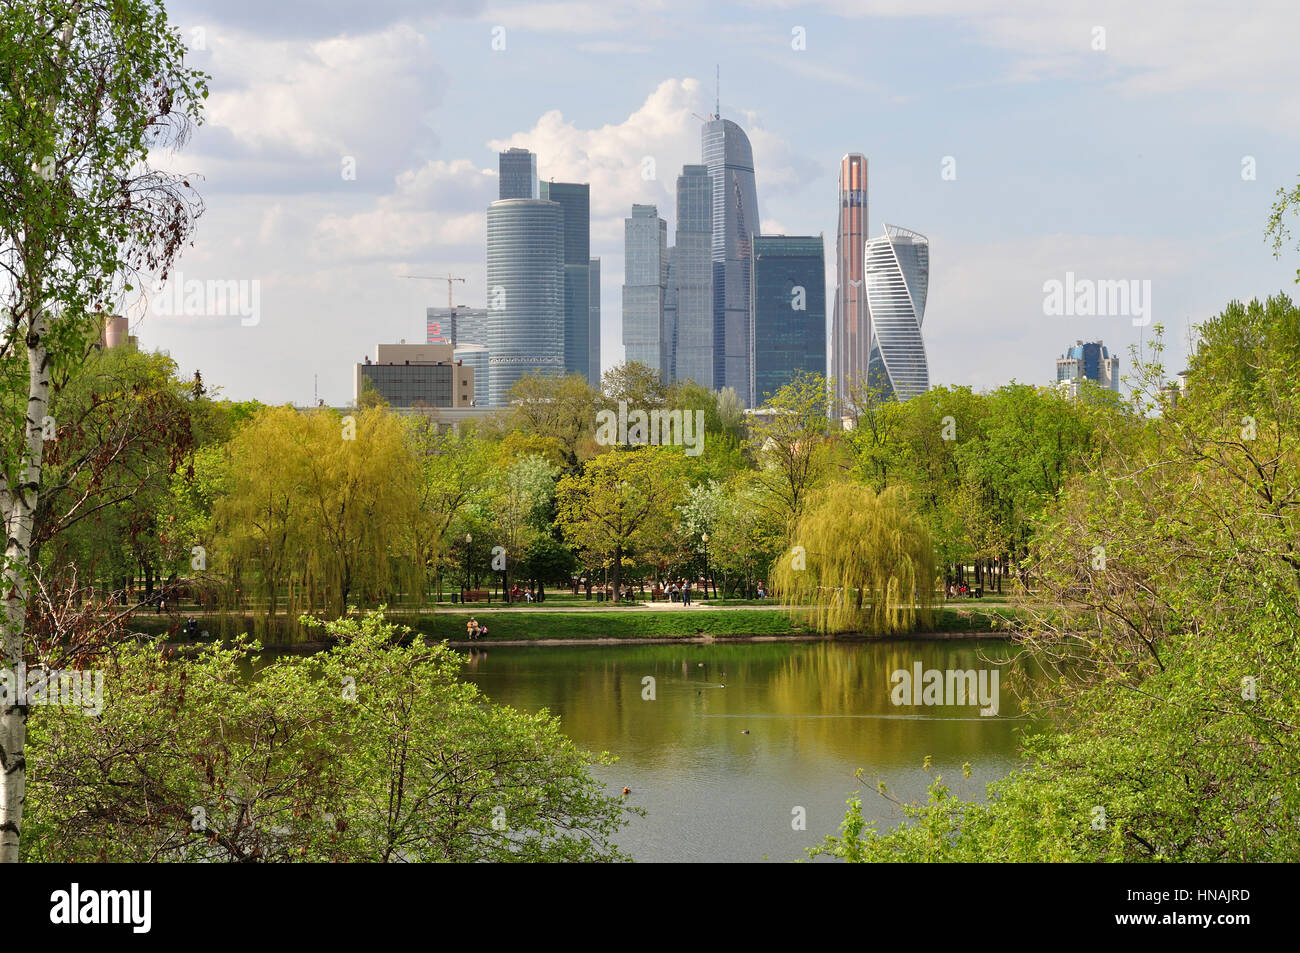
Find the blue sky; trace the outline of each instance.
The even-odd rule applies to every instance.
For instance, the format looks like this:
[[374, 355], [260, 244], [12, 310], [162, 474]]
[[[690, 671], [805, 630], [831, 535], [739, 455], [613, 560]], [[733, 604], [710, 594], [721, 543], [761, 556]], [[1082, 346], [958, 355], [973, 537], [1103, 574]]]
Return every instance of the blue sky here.
[[[318, 378], [320, 396], [337, 406], [351, 399], [351, 366], [381, 342], [422, 339], [424, 306], [445, 303], [445, 285], [398, 279], [405, 273], [464, 275], [457, 302], [484, 304], [484, 206], [496, 196], [496, 151], [513, 144], [537, 151], [540, 177], [592, 182], [592, 252], [603, 259], [603, 362], [621, 361], [622, 220], [633, 202], [657, 203], [671, 230], [673, 183], [682, 163], [699, 161], [699, 119], [713, 108], [715, 63], [722, 68], [721, 113], [741, 123], [753, 141], [762, 231], [825, 235], [828, 266], [833, 266], [837, 160], [851, 150], [870, 158], [870, 229], [896, 223], [929, 236], [933, 271], [924, 328], [933, 382], [989, 388], [1013, 379], [1046, 383], [1061, 352], [1076, 339], [1103, 339], [1129, 370], [1128, 348], [1152, 334], [1122, 317], [1047, 317], [1043, 282], [1065, 277], [1151, 280], [1154, 318], [1169, 328], [1169, 363], [1182, 365], [1184, 325], [1216, 314], [1229, 299], [1292, 290], [1300, 251], [1274, 260], [1262, 234], [1275, 191], [1300, 176], [1300, 62], [1293, 50], [1300, 10], [1287, 3], [1031, 3], [1018, 0], [786, 3], [529, 3], [254, 3], [249, 0], [179, 0], [168, 7], [193, 49], [194, 63], [214, 74], [207, 121], [184, 152], [158, 161], [199, 174], [208, 210], [179, 270], [182, 279], [260, 281], [262, 314], [254, 327], [211, 315], [133, 315], [134, 332], [233, 397], [307, 403]], [[655, 180], [640, 175], [645, 155], [655, 159]], [[355, 180], [340, 175], [345, 156], [355, 160]], [[956, 179], [939, 174], [948, 155], [955, 161]], [[1243, 179], [1244, 157], [1253, 159], [1255, 179]]]

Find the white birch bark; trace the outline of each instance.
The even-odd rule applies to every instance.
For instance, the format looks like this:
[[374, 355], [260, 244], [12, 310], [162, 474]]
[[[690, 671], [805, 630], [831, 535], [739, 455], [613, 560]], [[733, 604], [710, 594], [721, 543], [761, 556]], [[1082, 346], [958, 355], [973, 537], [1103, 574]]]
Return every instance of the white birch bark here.
[[[26, 343], [29, 367], [29, 387], [25, 425], [26, 435], [16, 486], [9, 486], [7, 479], [0, 480], [0, 491], [5, 531], [3, 650], [3, 666], [11, 673], [13, 686], [23, 659], [30, 550], [40, 483], [43, 448], [43, 422], [47, 413], [50, 385], [48, 354], [45, 341], [46, 315], [38, 309], [27, 327]], [[0, 709], [0, 863], [17, 863], [26, 790], [25, 742], [28, 712], [25, 700], [9, 695]]]

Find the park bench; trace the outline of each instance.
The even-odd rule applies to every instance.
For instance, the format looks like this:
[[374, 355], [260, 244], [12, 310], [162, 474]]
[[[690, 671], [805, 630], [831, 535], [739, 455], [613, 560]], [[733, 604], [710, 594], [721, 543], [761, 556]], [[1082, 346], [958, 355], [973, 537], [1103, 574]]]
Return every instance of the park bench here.
[[469, 590], [463, 592], [463, 602], [491, 601], [491, 592], [488, 590]]

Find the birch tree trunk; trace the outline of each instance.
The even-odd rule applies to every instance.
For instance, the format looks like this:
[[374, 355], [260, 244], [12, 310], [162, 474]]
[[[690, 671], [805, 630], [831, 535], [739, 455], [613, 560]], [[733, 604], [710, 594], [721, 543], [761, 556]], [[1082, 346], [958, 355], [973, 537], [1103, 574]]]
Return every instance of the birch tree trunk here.
[[39, 310], [28, 325], [27, 344], [29, 375], [25, 444], [18, 486], [3, 485], [5, 535], [3, 665], [11, 673], [10, 690], [0, 709], [0, 863], [17, 863], [26, 790], [25, 746], [28, 706], [17, 681], [24, 652], [27, 587], [30, 570], [30, 549], [39, 490], [44, 439], [44, 421], [47, 413], [50, 385], [47, 349], [45, 343], [46, 316]]
[[[34, 580], [33, 542], [54, 522], [37, 524], [52, 366], [73, 374], [122, 298], [151, 274], [165, 275], [191, 235], [202, 205], [184, 175], [149, 168], [150, 151], [182, 144], [201, 117], [201, 103], [207, 92], [207, 74], [184, 66], [186, 44], [167, 20], [162, 0], [28, 0], [0, 5], [0, 175], [6, 183], [5, 202], [0, 204], [0, 267], [8, 279], [0, 284], [0, 364], [8, 407], [22, 402], [21, 365], [25, 353], [28, 373], [25, 412], [7, 414], [0, 422], [0, 517], [4, 526], [3, 616], [0, 620], [0, 663], [6, 688], [26, 689], [14, 683], [24, 656], [29, 596]], [[24, 691], [0, 692], [0, 863], [18, 861], [26, 794], [26, 732], [29, 713]]]

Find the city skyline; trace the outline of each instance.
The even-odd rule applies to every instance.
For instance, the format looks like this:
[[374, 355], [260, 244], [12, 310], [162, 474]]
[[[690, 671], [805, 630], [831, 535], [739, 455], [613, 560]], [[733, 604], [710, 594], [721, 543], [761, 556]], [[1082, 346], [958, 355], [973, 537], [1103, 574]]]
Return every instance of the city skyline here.
[[[465, 275], [457, 301], [480, 307], [485, 300], [483, 208], [498, 195], [498, 152], [521, 145], [538, 154], [538, 177], [591, 185], [591, 256], [603, 258], [602, 365], [620, 360], [621, 221], [632, 203], [655, 203], [674, 230], [673, 190], [680, 167], [699, 161], [700, 117], [715, 112], [714, 63], [721, 62], [721, 114], [740, 123], [754, 147], [760, 233], [817, 234], [837, 227], [828, 201], [844, 153], [860, 150], [886, 189], [872, 196], [871, 235], [887, 220], [920, 227], [943, 252], [925, 325], [932, 383], [991, 387], [1012, 379], [1042, 384], [1044, 362], [1059, 353], [1060, 339], [1104, 337], [1120, 355], [1153, 333], [1112, 318], [1049, 318], [1042, 313], [1043, 283], [1066, 274], [1153, 281], [1155, 321], [1166, 324], [1171, 365], [1184, 359], [1183, 328], [1257, 287], [1286, 288], [1293, 271], [1267, 256], [1261, 229], [1276, 188], [1289, 182], [1295, 134], [1269, 117], [1295, 115], [1295, 63], [1278, 47], [1279, 22], [1247, 8], [1238, 27], [1256, 38], [1250, 56], [1205, 45], [1204, 11], [1184, 11], [1172, 32], [1157, 13], [1103, 5], [1109, 45], [1092, 50], [1092, 21], [1067, 12], [1040, 11], [1024, 19], [1021, 34], [922, 4], [914, 17], [852, 15], [749, 6], [743, 31], [733, 27], [739, 8], [710, 9], [694, 32], [682, 28], [688, 14], [671, 3], [631, 50], [624, 15], [611, 11], [575, 29], [514, 7], [467, 5], [452, 14], [430, 15], [411, 4], [266, 21], [239, 7], [190, 0], [173, 7], [182, 32], [206, 26], [206, 48], [193, 53], [194, 64], [213, 73], [210, 120], [168, 165], [203, 174], [213, 200], [181, 269], [185, 280], [260, 280], [263, 315], [254, 328], [207, 315], [130, 313], [132, 333], [223, 386], [229, 397], [308, 401], [316, 375], [323, 398], [341, 404], [348, 394], [346, 369], [377, 340], [414, 339], [426, 307], [440, 303], [434, 287], [395, 279], [405, 273]], [[825, 67], [865, 41], [878, 68], [863, 79]], [[602, 97], [584, 96], [568, 78], [582, 73], [610, 75]], [[793, 27], [806, 29], [806, 50], [791, 49]], [[505, 50], [490, 47], [495, 24], [507, 31]], [[348, 156], [356, 163], [352, 178], [339, 173]], [[715, 26], [725, 42], [700, 41]], [[1078, 135], [1087, 124], [1106, 134]]]

